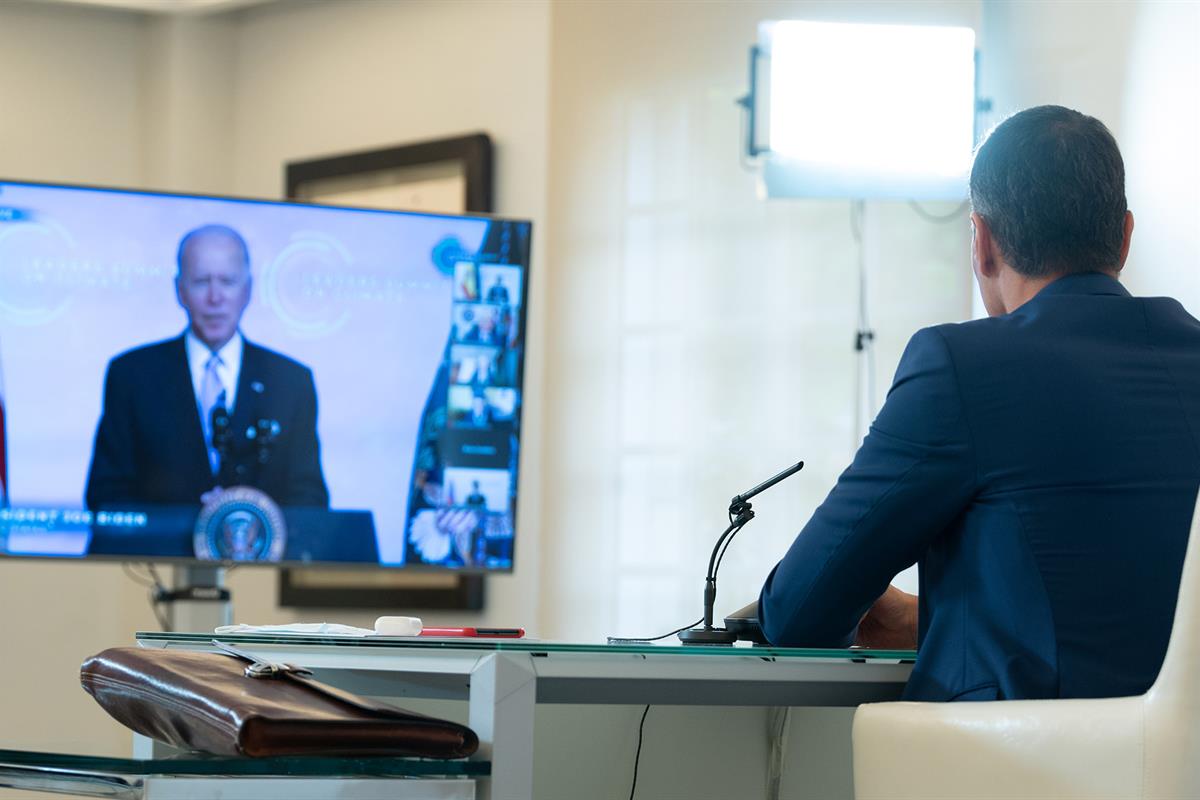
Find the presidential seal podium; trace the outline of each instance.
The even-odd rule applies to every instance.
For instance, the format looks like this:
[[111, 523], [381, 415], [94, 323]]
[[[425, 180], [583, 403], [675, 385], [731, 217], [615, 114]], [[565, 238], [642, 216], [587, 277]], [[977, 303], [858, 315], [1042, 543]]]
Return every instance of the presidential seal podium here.
[[316, 508], [289, 508], [266, 510], [255, 506], [239, 491], [219, 510], [200, 512], [193, 506], [130, 507], [127, 511], [136, 519], [130, 524], [93, 524], [88, 555], [145, 560], [146, 553], [155, 553], [155, 559], [175, 560], [196, 559], [218, 563], [289, 563], [378, 564], [379, 558], [372, 512], [363, 510], [332, 510]]
[[255, 488], [240, 486], [224, 490], [200, 508], [151, 506], [127, 508], [117, 513], [97, 512], [92, 519], [88, 554], [138, 560], [139, 555], [154, 551], [156, 558], [188, 562], [175, 567], [170, 588], [159, 588], [155, 600], [168, 608], [169, 627], [173, 630], [204, 631], [232, 623], [231, 595], [224, 584], [224, 565], [298, 563], [376, 564], [379, 559], [373, 515], [368, 511], [309, 508], [280, 508], [267, 494]]

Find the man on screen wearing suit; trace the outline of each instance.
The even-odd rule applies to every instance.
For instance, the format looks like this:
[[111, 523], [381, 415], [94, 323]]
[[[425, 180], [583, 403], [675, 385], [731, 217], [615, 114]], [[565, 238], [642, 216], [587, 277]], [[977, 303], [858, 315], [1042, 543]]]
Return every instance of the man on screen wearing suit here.
[[[188, 328], [182, 336], [129, 351], [110, 361], [105, 380], [102, 415], [97, 430], [85, 497], [89, 508], [129, 504], [196, 505], [219, 485], [219, 476], [232, 484], [253, 484], [284, 506], [328, 507], [329, 498], [320, 463], [316, 426], [317, 404], [312, 371], [296, 361], [245, 340], [238, 327], [251, 295], [250, 257], [245, 242], [235, 230], [211, 224], [185, 234], [178, 249], [177, 299], [188, 316]], [[269, 445], [267, 463], [258, 464], [258, 446], [244, 434], [262, 420], [279, 423], [278, 433]], [[214, 410], [228, 418], [229, 444], [225, 454], [231, 463], [221, 465], [220, 431], [214, 441]]]
[[[990, 318], [920, 330], [907, 345], [887, 400], [852, 463], [765, 582], [758, 607], [765, 635], [775, 645], [920, 647], [905, 696], [918, 700], [975, 700], [1139, 695], [1153, 683], [1166, 652], [1200, 472], [1200, 323], [1172, 298], [1135, 298], [1117, 281], [1129, 250], [1134, 221], [1126, 206], [1123, 163], [1114, 138], [1100, 121], [1058, 106], [1026, 109], [1000, 124], [979, 148], [971, 173], [972, 264]], [[920, 599], [888, 586], [894, 575], [916, 562], [920, 563]]]

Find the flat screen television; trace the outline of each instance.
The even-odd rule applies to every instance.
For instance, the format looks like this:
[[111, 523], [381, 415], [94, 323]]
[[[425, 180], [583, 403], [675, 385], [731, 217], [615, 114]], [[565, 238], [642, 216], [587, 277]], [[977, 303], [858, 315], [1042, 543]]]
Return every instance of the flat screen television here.
[[0, 183], [0, 462], [0, 555], [157, 561], [266, 562], [496, 571], [513, 569], [531, 224], [523, 221], [9, 181]]

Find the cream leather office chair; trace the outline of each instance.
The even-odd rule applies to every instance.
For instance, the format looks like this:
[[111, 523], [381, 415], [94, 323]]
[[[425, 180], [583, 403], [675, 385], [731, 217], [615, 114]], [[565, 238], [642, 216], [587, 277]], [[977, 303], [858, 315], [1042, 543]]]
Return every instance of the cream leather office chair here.
[[856, 800], [997, 800], [1011, 798], [1114, 800], [1196, 800], [1200, 795], [1200, 505], [1199, 497], [1185, 559], [1171, 640], [1159, 676], [1146, 695], [1112, 699], [939, 703], [883, 703], [860, 706], [853, 725], [854, 782]]

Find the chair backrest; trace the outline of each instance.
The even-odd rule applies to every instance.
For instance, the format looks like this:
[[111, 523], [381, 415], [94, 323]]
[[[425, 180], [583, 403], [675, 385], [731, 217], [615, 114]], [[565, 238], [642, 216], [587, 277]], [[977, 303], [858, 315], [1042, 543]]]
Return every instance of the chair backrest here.
[[1161, 670], [1155, 682], [1144, 698], [1145, 763], [1146, 797], [1200, 797], [1200, 496], [1198, 496], [1187, 545], [1171, 636]]
[[1196, 680], [1200, 667], [1200, 534], [1200, 495], [1198, 495], [1185, 556], [1171, 636], [1160, 672], [1147, 696], [1161, 693], [1170, 695], [1173, 702], [1197, 702], [1200, 709], [1200, 684]]

